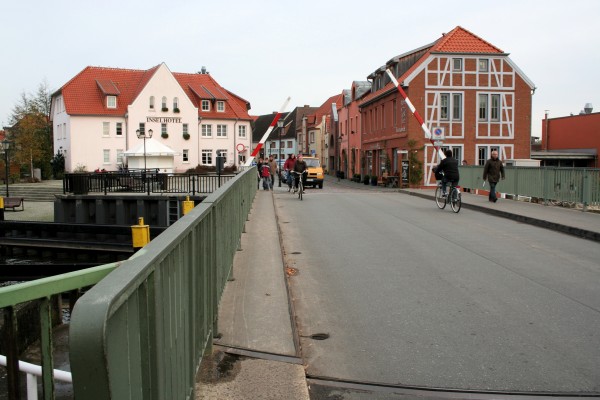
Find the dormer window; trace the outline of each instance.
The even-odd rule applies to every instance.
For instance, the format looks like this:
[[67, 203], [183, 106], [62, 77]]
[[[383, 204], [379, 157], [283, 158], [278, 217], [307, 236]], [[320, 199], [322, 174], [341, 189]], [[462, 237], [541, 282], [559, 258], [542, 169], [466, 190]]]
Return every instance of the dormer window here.
[[156, 97], [152, 96], [149, 99], [149, 108], [150, 110], [154, 110], [155, 104], [155, 98]]
[[107, 96], [107, 108], [109, 108], [113, 109], [117, 108], [117, 97], [115, 96]]
[[204, 111], [210, 111], [210, 104], [209, 100], [202, 100], [201, 106], [201, 110]]
[[217, 101], [217, 111], [220, 112], [224, 112], [225, 110], [225, 102], [223, 101]]

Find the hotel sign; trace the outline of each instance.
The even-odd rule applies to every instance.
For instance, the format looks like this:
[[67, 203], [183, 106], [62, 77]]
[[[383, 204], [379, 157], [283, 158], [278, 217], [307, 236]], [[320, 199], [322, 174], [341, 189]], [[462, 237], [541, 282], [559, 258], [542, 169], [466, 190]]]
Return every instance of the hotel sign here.
[[181, 123], [181, 117], [147, 117], [147, 121], [145, 122], [164, 123]]

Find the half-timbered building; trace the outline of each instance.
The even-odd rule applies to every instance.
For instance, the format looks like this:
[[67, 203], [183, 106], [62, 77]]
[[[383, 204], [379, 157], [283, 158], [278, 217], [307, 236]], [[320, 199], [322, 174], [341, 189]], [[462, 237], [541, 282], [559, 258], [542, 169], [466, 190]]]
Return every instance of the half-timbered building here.
[[389, 173], [398, 173], [400, 160], [411, 152], [416, 153], [421, 164], [420, 185], [435, 185], [431, 170], [439, 161], [435, 147], [417, 119], [413, 117], [407, 104], [388, 75], [387, 69], [393, 74], [422, 118], [427, 128], [437, 139], [442, 148], [452, 150], [455, 157], [464, 163], [482, 165], [490, 155], [492, 150], [498, 150], [501, 159], [530, 158], [531, 115], [532, 99], [535, 86], [509, 57], [508, 53], [459, 26], [432, 43], [393, 58], [367, 77], [372, 83], [371, 93], [360, 102], [362, 150], [366, 174], [379, 176], [389, 169]]

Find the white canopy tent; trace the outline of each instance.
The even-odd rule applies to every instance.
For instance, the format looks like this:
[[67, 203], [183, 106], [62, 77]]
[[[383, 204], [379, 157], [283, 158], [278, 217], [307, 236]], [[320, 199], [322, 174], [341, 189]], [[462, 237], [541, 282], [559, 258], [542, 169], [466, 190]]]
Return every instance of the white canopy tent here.
[[140, 140], [138, 145], [128, 150], [123, 153], [127, 160], [129, 170], [130, 169], [144, 169], [144, 153], [145, 155], [147, 169], [157, 169], [162, 173], [172, 173], [174, 168], [174, 156], [178, 154], [167, 146], [151, 138], [145, 140], [145, 154], [143, 140]]

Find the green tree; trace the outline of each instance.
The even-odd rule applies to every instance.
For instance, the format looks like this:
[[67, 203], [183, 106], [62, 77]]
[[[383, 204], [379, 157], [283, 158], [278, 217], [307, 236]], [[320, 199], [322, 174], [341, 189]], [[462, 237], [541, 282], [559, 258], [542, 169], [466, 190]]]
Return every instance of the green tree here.
[[27, 165], [33, 178], [33, 168], [40, 168], [42, 172], [42, 177], [48, 177], [52, 174], [50, 162], [53, 156], [52, 129], [50, 120], [51, 102], [51, 93], [45, 80], [39, 85], [35, 94], [22, 93], [19, 101], [13, 108], [9, 121], [12, 126], [9, 130], [11, 140], [15, 141], [15, 148], [14, 159], [22, 165]]
[[417, 147], [417, 142], [411, 138], [407, 143], [409, 150], [408, 158], [409, 162], [409, 183], [415, 185], [421, 184], [423, 176], [423, 165], [420, 159], [419, 160], [418, 152], [424, 148], [422, 147]]

